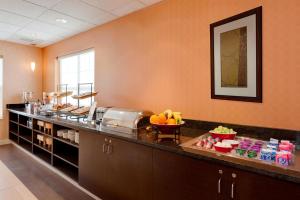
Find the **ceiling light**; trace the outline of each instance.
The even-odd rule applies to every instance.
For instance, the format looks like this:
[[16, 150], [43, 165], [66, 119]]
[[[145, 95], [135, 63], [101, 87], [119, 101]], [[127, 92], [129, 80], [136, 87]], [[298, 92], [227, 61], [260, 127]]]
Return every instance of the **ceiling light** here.
[[65, 19], [60, 18], [56, 19], [56, 22], [63, 23], [63, 24], [67, 23], [67, 20]]

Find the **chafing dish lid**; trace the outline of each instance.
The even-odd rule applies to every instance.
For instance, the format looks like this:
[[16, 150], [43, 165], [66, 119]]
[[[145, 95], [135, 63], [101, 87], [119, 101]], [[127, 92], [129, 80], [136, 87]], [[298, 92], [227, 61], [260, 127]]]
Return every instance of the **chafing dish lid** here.
[[105, 113], [103, 117], [102, 125], [109, 127], [124, 127], [132, 129], [136, 129], [138, 128], [138, 124], [140, 120], [146, 117], [149, 117], [152, 113], [153, 112], [146, 111], [134, 110], [130, 109], [118, 108], [109, 108]]

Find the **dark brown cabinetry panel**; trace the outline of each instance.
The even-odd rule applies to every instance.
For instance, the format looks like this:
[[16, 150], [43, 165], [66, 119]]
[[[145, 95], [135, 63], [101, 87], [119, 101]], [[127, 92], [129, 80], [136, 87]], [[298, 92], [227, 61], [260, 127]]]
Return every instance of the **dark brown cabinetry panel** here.
[[[164, 200], [168, 199], [177, 200], [183, 200], [208, 199], [212, 200], [217, 199], [222, 199], [221, 195], [224, 191], [224, 186], [222, 178], [220, 184], [220, 189], [218, 189], [219, 185], [219, 180], [221, 177], [219, 173], [220, 167], [217, 165], [210, 164], [207, 162], [201, 161], [187, 157], [164, 151], [158, 150], [153, 150], [153, 168], [154, 190], [153, 199], [158, 200]], [[218, 193], [219, 190], [221, 194]]]
[[79, 184], [91, 191], [91, 192], [104, 199], [108, 198], [107, 197], [108, 189], [107, 181], [109, 177], [107, 173], [107, 166], [108, 168], [107, 157], [103, 152], [102, 146], [104, 143], [104, 136], [97, 134], [81, 131], [80, 132], [80, 141], [79, 162]]
[[274, 200], [291, 199], [300, 199], [300, 185], [295, 183], [278, 180], [273, 178], [244, 171], [232, 169], [232, 173], [236, 174], [236, 178], [234, 179], [231, 177], [227, 179], [231, 180], [227, 183], [231, 188], [234, 183], [233, 192], [233, 199], [240, 200], [263, 200], [270, 199]]
[[152, 200], [152, 148], [137, 144], [127, 142], [122, 140], [109, 138], [109, 143], [110, 141], [112, 146], [109, 151], [108, 156], [109, 169], [108, 170], [109, 177], [108, 181], [110, 186], [110, 200], [122, 199], [123, 200]]
[[97, 195], [104, 200], [115, 200], [119, 199], [126, 200], [140, 200], [138, 199], [148, 200], [152, 200], [152, 148], [125, 141], [104, 136], [96, 133], [80, 132], [80, 142], [79, 165], [79, 183], [86, 188]]
[[154, 189], [153, 200], [165, 200], [165, 199], [180, 200], [208, 199], [212, 200], [216, 199], [221, 200], [263, 200], [270, 199], [274, 200], [291, 199], [300, 199], [300, 185], [295, 183], [280, 180], [265, 176], [217, 164], [207, 161], [203, 161], [159, 150], [153, 150], [153, 169]]

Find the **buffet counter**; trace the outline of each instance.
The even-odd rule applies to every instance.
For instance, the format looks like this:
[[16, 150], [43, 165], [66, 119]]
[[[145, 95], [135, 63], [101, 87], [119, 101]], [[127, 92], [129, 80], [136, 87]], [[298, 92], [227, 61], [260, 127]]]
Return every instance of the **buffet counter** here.
[[217, 152], [213, 151], [209, 151], [203, 148], [197, 148], [194, 144], [196, 138], [208, 132], [206, 129], [194, 129], [187, 127], [182, 127], [181, 136], [178, 144], [168, 140], [158, 140], [153, 132], [141, 129], [132, 134], [126, 134], [106, 129], [100, 125], [92, 124], [82, 120], [74, 120], [62, 117], [54, 116], [48, 117], [25, 112], [25, 109], [21, 108], [16, 108], [14, 109], [9, 109], [9, 112], [18, 114], [19, 115], [23, 115], [35, 119], [40, 120], [62, 126], [71, 128], [77, 130], [81, 130], [103, 135], [124, 140], [130, 142], [136, 143], [159, 149], [160, 150], [167, 151], [186, 156], [202, 160], [205, 160], [248, 171], [272, 177], [297, 183], [300, 183], [300, 152], [296, 150], [293, 164], [289, 166], [283, 166], [276, 164], [255, 159], [244, 158], [236, 155]]

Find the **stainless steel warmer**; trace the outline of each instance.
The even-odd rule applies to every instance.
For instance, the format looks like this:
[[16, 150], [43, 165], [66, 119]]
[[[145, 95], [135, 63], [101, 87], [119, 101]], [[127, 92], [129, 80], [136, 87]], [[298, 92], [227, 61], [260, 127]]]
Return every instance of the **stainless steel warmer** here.
[[101, 124], [103, 128], [108, 129], [122, 133], [128, 134], [132, 134], [136, 132], [139, 128], [142, 128], [149, 124], [149, 118], [153, 113], [149, 111], [134, 110], [130, 109], [116, 108], [109, 108], [104, 114], [102, 121], [102, 124]]
[[110, 108], [112, 107], [97, 107], [96, 110], [96, 123], [99, 124], [101, 123], [105, 112]]

